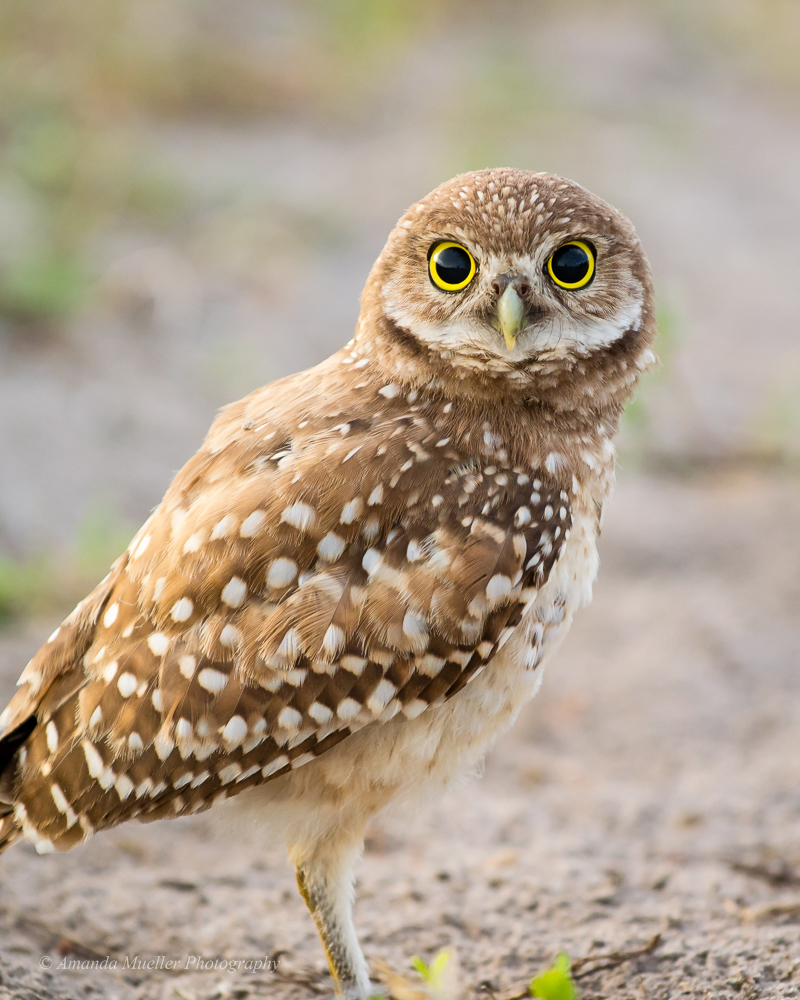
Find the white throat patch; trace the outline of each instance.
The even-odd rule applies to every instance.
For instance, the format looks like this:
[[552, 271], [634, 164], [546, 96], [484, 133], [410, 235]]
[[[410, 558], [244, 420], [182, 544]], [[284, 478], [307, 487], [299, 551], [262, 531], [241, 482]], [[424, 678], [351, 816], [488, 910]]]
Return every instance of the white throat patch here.
[[414, 319], [400, 302], [385, 301], [385, 310], [388, 317], [445, 358], [470, 367], [486, 367], [486, 354], [497, 358], [497, 368], [507, 369], [508, 364], [528, 356], [539, 355], [555, 360], [572, 356], [588, 357], [592, 352], [606, 348], [631, 330], [636, 331], [642, 326], [643, 298], [641, 294], [629, 300], [624, 308], [610, 318], [598, 319], [586, 318], [554, 319], [543, 325], [531, 325], [519, 332], [514, 350], [509, 351], [500, 332], [474, 321], [459, 319], [446, 323], [425, 323]]

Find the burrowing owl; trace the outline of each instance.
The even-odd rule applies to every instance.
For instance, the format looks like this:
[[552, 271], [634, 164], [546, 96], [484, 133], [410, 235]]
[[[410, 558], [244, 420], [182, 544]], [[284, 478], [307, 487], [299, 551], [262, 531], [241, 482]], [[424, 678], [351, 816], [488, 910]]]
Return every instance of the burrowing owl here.
[[132, 818], [147, 820], [195, 813], [241, 791], [255, 797], [285, 838], [303, 896], [317, 925], [339, 990], [352, 997], [369, 995], [371, 982], [351, 919], [352, 872], [369, 818], [390, 801], [449, 783], [476, 765], [539, 684], [542, 667], [591, 589], [597, 570], [598, 521], [614, 477], [614, 434], [640, 372], [651, 363], [655, 328], [650, 270], [632, 226], [616, 210], [573, 182], [547, 174], [495, 168], [459, 176], [436, 189], [402, 216], [368, 277], [354, 340], [317, 367], [266, 386], [222, 410], [200, 450], [178, 474], [159, 506], [106, 577], [60, 626], [27, 666], [0, 723], [0, 851], [24, 834], [41, 852], [69, 848], [99, 830]]

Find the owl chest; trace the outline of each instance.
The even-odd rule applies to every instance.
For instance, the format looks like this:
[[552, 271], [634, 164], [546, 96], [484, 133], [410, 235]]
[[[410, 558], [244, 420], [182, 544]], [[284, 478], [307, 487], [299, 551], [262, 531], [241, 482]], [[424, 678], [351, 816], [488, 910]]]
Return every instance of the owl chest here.
[[[431, 770], [438, 769], [440, 760], [446, 773], [449, 759], [461, 758], [466, 767], [478, 765], [494, 740], [513, 724], [521, 707], [534, 696], [541, 683], [545, 664], [552, 656], [569, 630], [575, 611], [590, 601], [599, 563], [596, 543], [597, 529], [594, 517], [577, 515], [564, 553], [507, 643], [469, 684], [446, 704], [431, 709], [428, 726], [437, 733], [435, 752], [427, 763]], [[443, 772], [444, 783], [452, 778]], [[452, 743], [453, 753], [446, 751]], [[424, 722], [424, 716], [414, 722]]]
[[384, 723], [376, 722], [351, 735], [338, 746], [295, 773], [299, 794], [327, 797], [341, 806], [346, 799], [355, 805], [358, 799], [377, 807], [393, 800], [408, 800], [423, 792], [440, 790], [477, 771], [491, 744], [512, 725], [521, 707], [534, 696], [541, 682], [544, 665], [566, 634], [576, 608], [590, 599], [592, 583], [597, 573], [596, 526], [593, 518], [576, 516], [566, 550], [509, 641], [458, 694], [411, 720], [399, 715]]

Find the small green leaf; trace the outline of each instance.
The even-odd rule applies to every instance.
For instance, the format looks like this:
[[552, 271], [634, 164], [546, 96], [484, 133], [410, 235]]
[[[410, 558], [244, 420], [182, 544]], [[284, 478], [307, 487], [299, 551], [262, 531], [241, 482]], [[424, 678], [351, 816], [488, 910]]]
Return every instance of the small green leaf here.
[[531, 981], [530, 988], [531, 996], [545, 1000], [577, 1000], [577, 995], [570, 971], [571, 962], [568, 953], [561, 952], [557, 957], [553, 965]]
[[411, 960], [412, 967], [421, 975], [430, 991], [435, 996], [446, 997], [452, 995], [451, 952], [445, 949], [437, 953], [429, 965], [424, 962], [419, 956], [413, 956]]
[[430, 973], [429, 966], [417, 955], [411, 957], [410, 964], [427, 982]]
[[441, 950], [434, 958], [429, 968], [429, 973], [427, 978], [432, 987], [436, 989], [442, 986], [444, 976], [451, 958], [450, 952], [446, 950]]

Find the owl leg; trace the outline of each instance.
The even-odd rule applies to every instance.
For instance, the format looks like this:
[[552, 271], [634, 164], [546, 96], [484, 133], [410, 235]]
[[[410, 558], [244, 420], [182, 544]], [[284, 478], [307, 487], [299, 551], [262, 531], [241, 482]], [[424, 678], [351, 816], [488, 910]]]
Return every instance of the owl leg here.
[[364, 842], [359, 839], [359, 843], [342, 849], [340, 844], [318, 841], [312, 851], [294, 849], [289, 853], [294, 865], [299, 890], [315, 922], [338, 993], [348, 1000], [357, 1000], [373, 995], [366, 962], [357, 938], [352, 916], [354, 889], [353, 866], [361, 851]]

